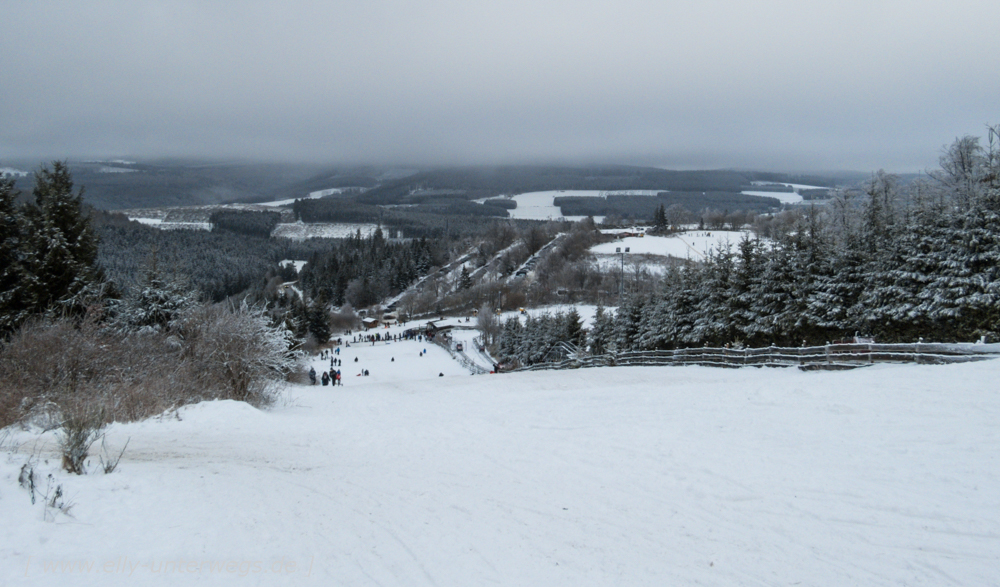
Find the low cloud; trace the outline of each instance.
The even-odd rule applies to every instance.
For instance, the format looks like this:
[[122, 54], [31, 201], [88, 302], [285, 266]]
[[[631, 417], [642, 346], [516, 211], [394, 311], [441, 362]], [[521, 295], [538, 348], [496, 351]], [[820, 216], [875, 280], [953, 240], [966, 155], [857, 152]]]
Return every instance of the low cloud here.
[[652, 164], [668, 167], [753, 167], [775, 169], [887, 169], [906, 172], [934, 166], [942, 145], [963, 134], [982, 134], [985, 124], [999, 121], [1000, 40], [990, 28], [1000, 14], [996, 3], [970, 2], [946, 8], [905, 2], [797, 4], [772, 1], [750, 4], [716, 0], [685, 8], [654, 1], [631, 0], [621, 3], [519, 1], [489, 5], [450, 1], [337, 3], [317, 2], [130, 2], [81, 5], [14, 3], [5, 7], [5, 33], [0, 40], [0, 163], [3, 157], [189, 156], [307, 161], [442, 164], [599, 161]]

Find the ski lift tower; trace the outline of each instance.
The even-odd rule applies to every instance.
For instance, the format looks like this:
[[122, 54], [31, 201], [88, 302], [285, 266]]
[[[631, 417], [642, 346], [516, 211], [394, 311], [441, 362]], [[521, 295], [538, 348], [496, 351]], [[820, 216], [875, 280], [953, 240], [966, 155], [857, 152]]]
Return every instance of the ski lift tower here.
[[621, 247], [616, 247], [616, 253], [621, 255], [621, 272], [620, 277], [619, 300], [619, 305], [623, 297], [624, 285], [624, 255], [630, 252], [630, 247], [625, 247], [623, 252]]

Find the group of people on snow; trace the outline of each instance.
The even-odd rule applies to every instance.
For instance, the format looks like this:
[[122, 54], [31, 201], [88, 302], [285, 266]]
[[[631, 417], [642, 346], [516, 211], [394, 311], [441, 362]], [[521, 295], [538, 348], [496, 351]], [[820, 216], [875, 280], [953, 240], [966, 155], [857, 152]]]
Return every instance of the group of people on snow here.
[[[321, 373], [320, 380], [323, 386], [331, 385], [343, 385], [340, 370], [331, 369], [328, 371], [324, 371]], [[309, 373], [310, 385], [316, 385], [317, 381], [317, 374], [314, 367], [311, 367]]]

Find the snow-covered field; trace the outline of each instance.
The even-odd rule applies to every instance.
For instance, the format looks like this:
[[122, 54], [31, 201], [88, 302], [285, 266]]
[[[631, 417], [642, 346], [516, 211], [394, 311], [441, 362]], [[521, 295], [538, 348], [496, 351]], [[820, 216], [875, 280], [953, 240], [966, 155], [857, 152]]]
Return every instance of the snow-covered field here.
[[[110, 427], [106, 441], [112, 450], [130, 442], [117, 472], [76, 477], [60, 472], [51, 434], [16, 432], [5, 444], [21, 444], [17, 452], [0, 451], [0, 585], [199, 584], [393, 585], [988, 585], [1000, 583], [1000, 402], [997, 361], [945, 366], [877, 366], [846, 372], [802, 372], [794, 369], [618, 368], [471, 376], [436, 345], [411, 341], [342, 347], [344, 387], [289, 385], [286, 400], [267, 412], [229, 401], [197, 404], [153, 420]], [[68, 515], [36, 503], [16, 484], [21, 465], [33, 454], [44, 492], [49, 472], [73, 505]], [[317, 371], [330, 361], [312, 358]]]
[[772, 197], [777, 199], [784, 204], [799, 204], [805, 201], [799, 193], [801, 190], [824, 189], [830, 189], [825, 187], [800, 184], [780, 183], [774, 185], [781, 185], [793, 188], [793, 192], [776, 192], [748, 190], [740, 192], [745, 195], [768, 197]]
[[667, 256], [680, 258], [703, 259], [713, 250], [719, 250], [728, 244], [735, 248], [747, 233], [740, 231], [687, 231], [668, 236], [660, 236], [626, 237], [619, 240], [594, 246], [589, 250], [596, 255], [603, 256], [613, 255], [615, 260], [619, 258], [616, 249], [620, 248], [623, 252], [626, 247], [630, 249], [626, 256], [626, 263], [629, 255], [648, 255]]

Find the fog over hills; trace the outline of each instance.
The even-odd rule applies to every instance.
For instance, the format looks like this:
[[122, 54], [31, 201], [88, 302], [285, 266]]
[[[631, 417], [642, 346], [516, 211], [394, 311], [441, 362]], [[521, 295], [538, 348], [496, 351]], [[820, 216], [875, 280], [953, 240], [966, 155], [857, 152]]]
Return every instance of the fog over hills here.
[[[964, 134], [979, 134], [998, 118], [1000, 39], [993, 30], [1000, 8], [995, 2], [972, 0], [947, 7], [901, 1], [786, 4], [772, 0], [751, 4], [722, 0], [688, 6], [633, 0], [618, 4], [515, 1], [489, 4], [437, 0], [412, 5], [381, 1], [352, 4], [297, 0], [284, 4], [139, 0], [126, 4], [68, 5], [22, 2], [4, 4], [5, 33], [0, 39], [0, 166], [12, 159], [201, 158], [391, 166], [615, 163], [683, 169], [744, 168], [792, 171], [843, 169], [913, 172], [936, 166], [937, 148]], [[236, 186], [230, 195], [256, 191]]]

